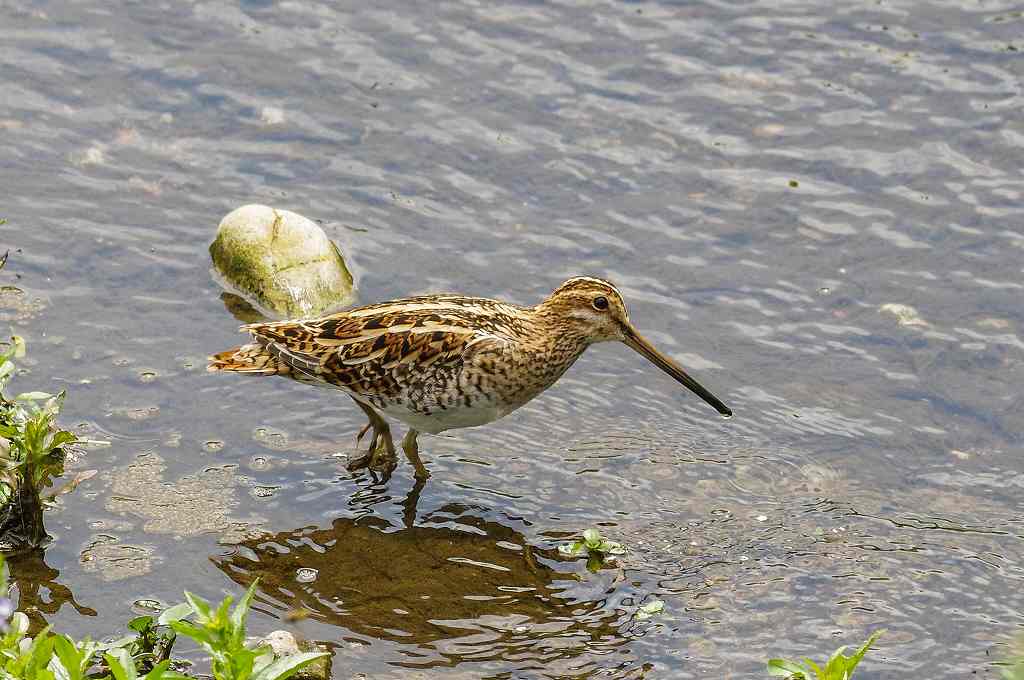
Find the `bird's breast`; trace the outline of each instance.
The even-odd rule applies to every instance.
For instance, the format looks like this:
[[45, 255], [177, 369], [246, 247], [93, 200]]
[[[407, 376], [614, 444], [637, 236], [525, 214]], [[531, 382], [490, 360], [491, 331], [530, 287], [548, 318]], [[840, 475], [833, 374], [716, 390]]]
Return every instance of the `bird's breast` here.
[[542, 358], [516, 357], [502, 351], [482, 352], [460, 366], [447, 367], [432, 371], [410, 371], [409, 375], [399, 376], [400, 391], [392, 397], [374, 405], [386, 415], [395, 418], [420, 431], [431, 433], [486, 424], [505, 416], [531, 400], [557, 381], [572, 362], [545, 362]]

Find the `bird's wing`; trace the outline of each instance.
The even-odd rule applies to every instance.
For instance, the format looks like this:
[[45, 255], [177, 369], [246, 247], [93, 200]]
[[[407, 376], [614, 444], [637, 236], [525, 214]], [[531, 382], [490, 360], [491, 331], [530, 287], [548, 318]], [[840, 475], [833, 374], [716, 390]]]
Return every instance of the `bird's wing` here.
[[479, 351], [493, 341], [491, 336], [465, 323], [465, 319], [431, 310], [404, 311], [391, 307], [377, 311], [367, 308], [356, 315], [342, 313], [319, 319], [251, 324], [242, 327], [271, 354], [303, 376], [362, 395], [386, 394], [398, 388], [394, 379], [411, 370], [420, 371], [431, 366], [440, 367], [462, 362], [463, 353]]

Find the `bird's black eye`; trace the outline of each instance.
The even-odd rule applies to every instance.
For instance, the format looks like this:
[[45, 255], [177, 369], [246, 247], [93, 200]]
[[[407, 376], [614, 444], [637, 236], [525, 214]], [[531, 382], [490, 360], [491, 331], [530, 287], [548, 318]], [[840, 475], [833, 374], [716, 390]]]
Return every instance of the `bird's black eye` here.
[[593, 299], [593, 307], [598, 310], [601, 311], [607, 310], [609, 306], [609, 303], [607, 298], [603, 296], [599, 296]]

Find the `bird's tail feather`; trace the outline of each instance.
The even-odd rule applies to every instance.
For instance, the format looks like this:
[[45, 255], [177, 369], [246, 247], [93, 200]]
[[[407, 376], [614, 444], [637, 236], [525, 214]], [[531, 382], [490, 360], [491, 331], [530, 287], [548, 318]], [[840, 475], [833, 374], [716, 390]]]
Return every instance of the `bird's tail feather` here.
[[209, 363], [206, 371], [213, 372], [227, 371], [231, 372], [254, 373], [266, 375], [286, 374], [290, 372], [288, 366], [267, 352], [263, 346], [253, 343], [244, 345], [224, 351], [208, 357]]

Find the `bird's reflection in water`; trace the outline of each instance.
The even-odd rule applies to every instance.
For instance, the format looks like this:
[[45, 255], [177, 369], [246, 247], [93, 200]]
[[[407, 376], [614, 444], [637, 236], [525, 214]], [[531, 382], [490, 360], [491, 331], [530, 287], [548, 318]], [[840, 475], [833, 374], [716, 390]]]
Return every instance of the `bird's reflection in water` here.
[[12, 595], [18, 610], [23, 612], [28, 616], [30, 623], [30, 631], [35, 632], [48, 625], [45, 616], [57, 613], [64, 604], [69, 604], [82, 616], [97, 616], [96, 610], [79, 604], [70, 589], [56, 580], [60, 572], [46, 564], [44, 550], [36, 549], [7, 556], [6, 564], [9, 569], [10, 580], [15, 586], [16, 595]]
[[[336, 519], [328, 528], [301, 528], [245, 541], [213, 561], [232, 579], [245, 587], [258, 577], [260, 609], [288, 621], [292, 612], [339, 629], [333, 639], [399, 647], [401, 657], [389, 663], [413, 667], [452, 666], [465, 662], [497, 662], [501, 668], [512, 662], [517, 670], [551, 670], [550, 664], [566, 663], [566, 669], [594, 668], [597, 659], [629, 642], [629, 615], [620, 604], [633, 593], [618, 592], [622, 582], [615, 578], [616, 569], [590, 575], [583, 561], [560, 561], [556, 549], [533, 547], [524, 535], [530, 524], [486, 508], [449, 503], [417, 516], [416, 504], [423, 484], [417, 484], [405, 499], [397, 499], [403, 518], [390, 521], [377, 514]], [[380, 502], [366, 487], [363, 501]], [[312, 574], [316, 570], [315, 580], [304, 582], [300, 574]]]

